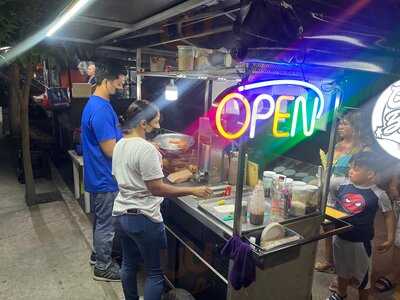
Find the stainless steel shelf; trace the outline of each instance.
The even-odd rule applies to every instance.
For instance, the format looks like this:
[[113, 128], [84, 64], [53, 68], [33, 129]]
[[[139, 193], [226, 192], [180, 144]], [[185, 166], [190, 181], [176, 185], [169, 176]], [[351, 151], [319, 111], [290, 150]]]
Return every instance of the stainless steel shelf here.
[[227, 81], [241, 81], [241, 74], [244, 73], [244, 69], [240, 67], [235, 68], [215, 69], [210, 70], [198, 71], [182, 71], [160, 72], [138, 72], [137, 75], [144, 76], [155, 77], [176, 78], [180, 78], [196, 80], [204, 80]]

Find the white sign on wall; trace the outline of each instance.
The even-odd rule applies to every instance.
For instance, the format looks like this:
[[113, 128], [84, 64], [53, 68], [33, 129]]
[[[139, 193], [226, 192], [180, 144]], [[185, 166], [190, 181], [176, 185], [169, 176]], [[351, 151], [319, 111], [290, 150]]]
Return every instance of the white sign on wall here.
[[400, 80], [391, 85], [381, 94], [374, 107], [372, 115], [372, 129], [375, 137], [378, 143], [387, 153], [396, 158], [400, 159]]

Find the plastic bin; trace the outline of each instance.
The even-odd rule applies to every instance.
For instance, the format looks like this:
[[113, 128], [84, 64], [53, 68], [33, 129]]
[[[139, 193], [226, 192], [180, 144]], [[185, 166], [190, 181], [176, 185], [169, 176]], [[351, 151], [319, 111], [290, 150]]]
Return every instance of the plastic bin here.
[[166, 63], [166, 58], [162, 57], [155, 56], [151, 56], [150, 59], [150, 71], [153, 72], [160, 72], [164, 71], [165, 61]]
[[209, 57], [213, 52], [213, 50], [204, 48], [198, 48], [196, 49], [195, 60], [195, 69], [198, 70], [202, 70], [206, 69], [210, 67]]
[[196, 50], [196, 48], [191, 46], [177, 46], [178, 48], [178, 69], [182, 71], [192, 71], [194, 68], [194, 61]]

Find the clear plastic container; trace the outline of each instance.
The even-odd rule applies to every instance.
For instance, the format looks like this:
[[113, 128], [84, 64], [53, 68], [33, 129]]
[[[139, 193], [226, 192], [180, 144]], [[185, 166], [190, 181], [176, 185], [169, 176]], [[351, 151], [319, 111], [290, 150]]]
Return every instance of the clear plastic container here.
[[179, 45], [181, 46], [177, 46], [178, 50], [178, 69], [182, 71], [192, 71], [194, 68], [194, 60], [196, 52], [196, 47]]
[[212, 55], [213, 51], [214, 50], [203, 48], [196, 48], [195, 60], [195, 64], [194, 66], [196, 70], [203, 70], [209, 68], [210, 64], [209, 59], [208, 59], [211, 53]]
[[266, 206], [265, 204], [263, 186], [261, 181], [259, 181], [254, 190], [250, 199], [250, 202], [247, 207], [249, 215], [250, 223], [254, 225], [262, 225], [264, 222], [264, 214]]
[[166, 60], [166, 58], [162, 57], [155, 56], [151, 56], [150, 59], [150, 71], [153, 72], [160, 72], [164, 71], [165, 64]]
[[264, 171], [263, 174], [263, 178], [264, 196], [266, 198], [271, 198], [271, 193], [273, 186], [274, 182], [274, 178], [276, 174], [275, 172], [271, 171]]
[[292, 199], [291, 203], [290, 214], [294, 216], [302, 216], [306, 214], [306, 184], [303, 182], [298, 181], [294, 181], [292, 185]]
[[316, 186], [312, 185], [305, 185], [307, 196], [306, 202], [309, 208], [310, 212], [316, 210], [318, 205], [319, 201], [320, 188]]

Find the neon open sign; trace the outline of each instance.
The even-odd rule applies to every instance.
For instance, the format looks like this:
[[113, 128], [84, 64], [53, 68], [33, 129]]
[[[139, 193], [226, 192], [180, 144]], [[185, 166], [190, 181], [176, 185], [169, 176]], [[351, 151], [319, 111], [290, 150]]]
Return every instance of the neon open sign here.
[[[256, 131], [257, 122], [261, 120], [269, 120], [273, 115], [272, 135], [279, 138], [286, 137], [294, 137], [296, 133], [300, 112], [302, 117], [302, 125], [304, 136], [311, 136], [314, 132], [316, 121], [322, 117], [324, 106], [324, 97], [320, 89], [309, 83], [296, 80], [272, 80], [245, 85], [238, 88], [238, 92], [228, 94], [222, 99], [218, 105], [216, 113], [216, 127], [219, 133], [224, 137], [231, 140], [237, 139], [243, 135], [250, 127], [249, 137], [254, 138]], [[265, 93], [259, 93], [251, 104], [244, 94], [248, 91], [266, 87], [280, 86], [281, 85], [289, 85], [302, 87], [308, 90], [312, 90], [315, 94], [313, 101], [309, 101], [305, 95], [294, 96], [290, 95], [283, 95], [277, 96], [275, 100], [272, 95]], [[224, 127], [222, 119], [226, 106], [231, 100], [240, 102], [244, 108], [245, 112], [245, 117], [240, 128], [234, 132], [228, 132]], [[281, 107], [294, 100], [293, 110], [292, 114], [285, 111], [281, 111]], [[290, 131], [281, 131], [279, 128], [280, 123], [285, 121], [291, 122]], [[264, 105], [267, 102], [268, 111], [259, 112]], [[312, 114], [309, 117], [310, 108]]]

